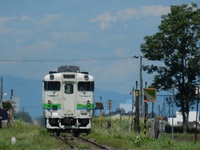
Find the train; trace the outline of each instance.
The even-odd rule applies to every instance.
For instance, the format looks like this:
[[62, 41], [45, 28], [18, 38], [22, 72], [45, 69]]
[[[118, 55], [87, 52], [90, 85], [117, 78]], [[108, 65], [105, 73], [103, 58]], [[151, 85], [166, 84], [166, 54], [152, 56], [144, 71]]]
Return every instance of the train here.
[[63, 132], [73, 133], [75, 136], [79, 136], [80, 133], [89, 133], [91, 129], [92, 125], [92, 119], [94, 108], [94, 77], [87, 72], [80, 72], [80, 67], [76, 66], [61, 66], [55, 71], [49, 71], [49, 74], [45, 75], [43, 79], [42, 86], [42, 105], [45, 122], [45, 126], [48, 131], [52, 132], [58, 135]]

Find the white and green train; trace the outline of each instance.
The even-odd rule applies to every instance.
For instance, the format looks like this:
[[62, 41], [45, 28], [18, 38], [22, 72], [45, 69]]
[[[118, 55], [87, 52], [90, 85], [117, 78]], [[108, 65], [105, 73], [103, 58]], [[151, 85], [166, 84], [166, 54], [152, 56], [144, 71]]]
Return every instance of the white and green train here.
[[48, 130], [58, 134], [62, 132], [71, 132], [78, 136], [81, 132], [89, 133], [91, 128], [91, 121], [93, 113], [94, 107], [94, 78], [86, 72], [80, 72], [80, 68], [76, 66], [60, 66], [56, 72], [51, 71], [48, 75], [45, 75], [43, 80], [42, 97], [42, 101], [43, 111], [45, 119], [45, 126]]

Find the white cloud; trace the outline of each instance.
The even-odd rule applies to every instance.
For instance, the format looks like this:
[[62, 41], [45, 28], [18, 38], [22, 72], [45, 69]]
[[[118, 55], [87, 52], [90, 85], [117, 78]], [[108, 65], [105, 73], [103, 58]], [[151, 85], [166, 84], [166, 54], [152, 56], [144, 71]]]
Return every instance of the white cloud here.
[[48, 14], [42, 19], [38, 19], [39, 23], [40, 26], [47, 27], [51, 26], [52, 21], [53, 22], [56, 22], [56, 20], [63, 20], [62, 16], [55, 14]]
[[33, 19], [29, 16], [23, 15], [24, 16], [20, 16], [19, 19], [22, 21], [27, 21], [28, 20], [29, 21]]
[[112, 15], [111, 12], [106, 12], [101, 15], [99, 15], [95, 18], [91, 20], [92, 23], [96, 23], [97, 22], [99, 27], [102, 29], [106, 29], [112, 27], [112, 23], [118, 21], [122, 20], [126, 20], [130, 19], [136, 15], [137, 13], [138, 12], [134, 9], [124, 9], [126, 10], [119, 11]]
[[110, 22], [115, 22], [117, 18], [116, 16], [112, 16], [110, 12], [107, 12], [103, 13], [104, 14], [98, 16], [94, 19], [91, 20], [91, 22], [95, 22], [93, 23], [98, 22], [99, 23], [99, 27], [102, 29], [105, 29], [110, 27], [111, 26]]
[[134, 9], [126, 9], [121, 11], [120, 11], [116, 13], [116, 15], [119, 21], [120, 20], [127, 20], [132, 18], [138, 14], [138, 12]]
[[[12, 56], [14, 57], [18, 57], [22, 59], [38, 59], [42, 58], [43, 60], [44, 56], [40, 54], [45, 54], [45, 56], [50, 56], [48, 55], [54, 52], [55, 52], [55, 48], [57, 47], [56, 43], [55, 43], [51, 41], [43, 40], [39, 40], [27, 45], [23, 45], [20, 43], [17, 45], [17, 49], [13, 49], [13, 51]], [[23, 41], [23, 39], [19, 39], [21, 40], [19, 42]]]
[[94, 21], [108, 22], [112, 22], [116, 21], [116, 16], [112, 16], [110, 12], [105, 12], [104, 14], [97, 16], [97, 18], [92, 21], [96, 22]]
[[160, 16], [166, 14], [170, 12], [170, 7], [166, 7], [158, 5], [154, 5], [156, 6], [142, 6], [140, 10], [141, 14], [143, 14], [145, 16]]
[[4, 25], [6, 22], [17, 19], [17, 17], [0, 17], [0, 25]]
[[[6, 27], [6, 23], [10, 21], [15, 20], [18, 18], [16, 17], [0, 17], [0, 36], [2, 37], [13, 31], [13, 29], [11, 28]], [[8, 41], [3, 38], [1, 38], [1, 42], [3, 42], [3, 43]]]
[[141, 17], [152, 16], [160, 16], [164, 14], [166, 14], [170, 12], [170, 7], [166, 7], [158, 5], [153, 5], [155, 6], [143, 6], [138, 10], [131, 8], [119, 11], [115, 13], [111, 14], [111, 12], [106, 12], [100, 15], [99, 15], [95, 18], [90, 21], [93, 23], [97, 23], [100, 28], [104, 30], [105, 29], [112, 27], [112, 25], [114, 22], [128, 20], [132, 19], [137, 16]]

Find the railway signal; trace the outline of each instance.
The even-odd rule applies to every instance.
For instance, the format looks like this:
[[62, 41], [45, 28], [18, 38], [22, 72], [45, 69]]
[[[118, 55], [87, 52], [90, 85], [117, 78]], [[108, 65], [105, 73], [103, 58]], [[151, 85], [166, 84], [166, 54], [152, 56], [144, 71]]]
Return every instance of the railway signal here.
[[102, 97], [100, 95], [100, 102], [96, 102], [96, 106], [95, 109], [99, 109], [100, 111], [99, 123], [101, 128], [102, 128], [102, 122], [103, 118], [102, 113], [102, 109], [104, 109], [102, 101]]

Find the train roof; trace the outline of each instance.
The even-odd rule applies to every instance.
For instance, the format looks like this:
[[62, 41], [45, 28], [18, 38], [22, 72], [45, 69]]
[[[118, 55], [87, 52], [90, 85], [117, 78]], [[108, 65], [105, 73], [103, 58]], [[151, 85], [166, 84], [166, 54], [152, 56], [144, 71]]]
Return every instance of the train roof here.
[[58, 71], [56, 72], [80, 72], [80, 67], [76, 66], [60, 66], [59, 68], [58, 66]]
[[[94, 79], [95, 78], [91, 75], [86, 74], [82, 73], [66, 72], [62, 72], [60, 73], [56, 73], [45, 75], [44, 78], [45, 81], [51, 81], [55, 80], [53, 81], [68, 80], [72, 80], [77, 79], [75, 80], [85, 81], [86, 76], [88, 78], [87, 81], [93, 81]], [[52, 78], [53, 76], [53, 80]], [[76, 76], [73, 76], [74, 75]]]
[[80, 72], [80, 68], [77, 66], [60, 66], [57, 71], [49, 71], [49, 74], [44, 77], [44, 80], [49, 81], [47, 80], [51, 80], [50, 77], [50, 76], [54, 76], [55, 81], [56, 80], [69, 79], [75, 78], [75, 76], [72, 75], [76, 74], [76, 79], [77, 78], [81, 80], [82, 78], [84, 81], [85, 76], [88, 76], [90, 81], [93, 81], [94, 79], [92, 75], [88, 75], [90, 74], [87, 72]]

